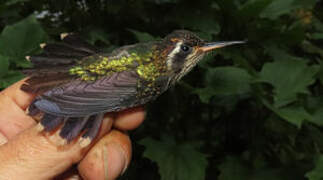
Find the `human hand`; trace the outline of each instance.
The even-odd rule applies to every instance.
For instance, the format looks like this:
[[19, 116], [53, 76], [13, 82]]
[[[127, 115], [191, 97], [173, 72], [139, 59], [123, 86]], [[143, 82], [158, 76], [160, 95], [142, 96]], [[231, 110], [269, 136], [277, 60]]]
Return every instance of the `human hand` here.
[[[7, 88], [0, 93], [0, 179], [22, 179], [26, 180], [33, 179], [65, 179], [101, 179], [114, 179], [124, 172], [130, 161], [131, 157], [131, 143], [129, 137], [122, 131], [131, 130], [139, 126], [144, 119], [144, 113], [143, 108], [136, 108], [118, 113], [114, 116], [107, 114], [103, 122], [98, 136], [90, 146], [86, 148], [82, 148], [78, 143], [68, 145], [63, 149], [50, 140], [47, 136], [37, 130], [35, 120], [26, 114], [25, 110], [35, 97], [35, 95], [26, 93], [19, 89], [24, 80], [22, 80]], [[77, 170], [72, 166], [77, 163]]]

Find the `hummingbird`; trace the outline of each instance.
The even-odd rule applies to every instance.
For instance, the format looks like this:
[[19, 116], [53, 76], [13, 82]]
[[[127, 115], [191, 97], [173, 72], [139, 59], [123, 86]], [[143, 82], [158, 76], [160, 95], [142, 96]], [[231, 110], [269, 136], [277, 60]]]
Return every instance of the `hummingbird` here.
[[41, 121], [38, 126], [40, 131], [51, 132], [58, 129], [58, 133], [65, 143], [78, 139], [82, 147], [88, 146], [96, 136], [103, 120], [104, 113], [117, 112], [126, 109], [143, 105], [154, 100], [161, 94], [174, 85], [186, 74], [207, 54], [216, 49], [231, 45], [245, 43], [241, 41], [213, 42], [207, 42], [188, 30], [177, 30], [167, 35], [164, 39], [145, 43], [139, 43], [118, 48], [109, 53], [105, 53], [83, 40], [73, 33], [69, 34], [65, 33], [61, 34], [61, 42], [56, 44], [40, 44], [43, 50], [41, 54], [26, 57], [34, 66], [24, 71], [28, 78], [20, 88], [25, 92], [38, 94], [27, 110], [28, 115]]

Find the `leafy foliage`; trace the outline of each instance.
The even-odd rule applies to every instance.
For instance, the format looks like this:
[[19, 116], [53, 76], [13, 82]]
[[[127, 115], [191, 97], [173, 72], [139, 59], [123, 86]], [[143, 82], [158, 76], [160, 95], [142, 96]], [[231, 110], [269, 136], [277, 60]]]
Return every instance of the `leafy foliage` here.
[[274, 101], [276, 107], [280, 107], [290, 103], [296, 101], [298, 93], [308, 93], [307, 87], [314, 83], [315, 79], [313, 77], [318, 73], [318, 68], [314, 66], [308, 67], [305, 61], [297, 60], [285, 60], [277, 62], [269, 63], [264, 65], [260, 74], [260, 81], [267, 82], [274, 86]]
[[251, 77], [245, 70], [235, 67], [219, 67], [215, 68], [210, 68], [206, 73], [205, 81], [206, 80], [205, 84], [206, 88], [198, 89], [197, 88], [197, 93], [198, 93], [202, 101], [206, 103], [210, 101], [210, 98], [216, 95], [220, 95], [224, 96], [229, 95], [235, 95], [244, 94], [250, 92], [250, 89]]
[[315, 161], [316, 167], [311, 171], [307, 173], [306, 174], [305, 176], [310, 180], [321, 180], [323, 177], [322, 168], [323, 170], [323, 158], [321, 154], [320, 157], [319, 155]]
[[15, 24], [6, 26], [2, 31], [0, 38], [0, 60], [1, 65], [0, 82], [0, 88], [5, 87], [18, 80], [22, 78], [22, 75], [17, 71], [8, 70], [11, 65], [12, 66], [17, 68], [22, 67], [27, 67], [31, 65], [26, 61], [25, 56], [29, 55], [36, 52], [39, 48], [39, 44], [45, 41], [46, 34], [34, 16], [30, 16], [26, 18]]
[[144, 156], [158, 163], [159, 167], [159, 171], [162, 175], [162, 180], [174, 180], [181, 179], [194, 180], [205, 179], [205, 169], [207, 165], [207, 161], [204, 155], [199, 152], [195, 150], [194, 146], [190, 143], [186, 144], [179, 144], [181, 145], [176, 144], [174, 140], [168, 137], [169, 138], [164, 138], [162, 142], [157, 141], [150, 138], [146, 138], [140, 141], [140, 144], [145, 145], [146, 149]]
[[134, 144], [134, 157], [131, 167], [121, 179], [217, 179], [222, 180], [249, 179], [308, 179], [313, 180], [322, 179], [323, 121], [323, 0], [207, 0], [203, 1], [183, 0], [92, 1], [88, 0], [63, 1], [19, 0], [5, 0], [0, 2], [0, 88], [4, 88], [23, 77], [19, 71], [30, 65], [23, 57], [39, 51], [39, 43], [58, 40], [61, 32], [77, 32], [90, 42], [108, 52], [119, 46], [159, 39], [175, 29], [190, 29], [208, 41], [247, 40], [247, 44], [218, 50], [203, 61], [176, 86], [163, 95], [155, 102], [147, 106], [147, 120], [140, 128], [131, 133]]

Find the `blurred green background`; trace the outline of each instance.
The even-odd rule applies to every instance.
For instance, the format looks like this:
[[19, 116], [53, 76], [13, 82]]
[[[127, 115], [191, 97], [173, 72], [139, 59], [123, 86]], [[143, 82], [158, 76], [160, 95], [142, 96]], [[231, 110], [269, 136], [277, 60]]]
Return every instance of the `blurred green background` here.
[[123, 45], [159, 39], [176, 29], [187, 29], [195, 32], [208, 41], [237, 40], [248, 40], [248, 44], [220, 49], [206, 58], [176, 86], [147, 106], [147, 119], [141, 127], [130, 133], [133, 143], [133, 160], [127, 172], [118, 179], [181, 180], [296, 180], [300, 179], [323, 180], [323, 174], [323, 78], [323, 1], [319, 0], [143, 0], [69, 0], [63, 1], [53, 0], [0, 0], [0, 90], [23, 77], [20, 70], [31, 66], [23, 57], [40, 52], [39, 43], [58, 41], [60, 32], [78, 32], [91, 43], [107, 51]]

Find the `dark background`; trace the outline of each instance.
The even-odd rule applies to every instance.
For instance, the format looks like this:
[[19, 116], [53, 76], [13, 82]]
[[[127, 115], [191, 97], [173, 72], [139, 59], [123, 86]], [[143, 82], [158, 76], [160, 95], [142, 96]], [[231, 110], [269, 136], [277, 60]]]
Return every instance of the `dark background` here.
[[323, 48], [323, 2], [318, 0], [138, 0], [46, 0], [0, 0], [0, 89], [4, 88], [23, 77], [19, 70], [31, 66], [23, 57], [40, 52], [39, 43], [59, 40], [59, 34], [63, 32], [78, 32], [88, 41], [105, 50], [109, 51], [119, 46], [161, 38], [176, 29], [188, 29], [211, 41], [234, 40], [248, 40], [247, 44], [221, 49], [206, 58], [175, 87], [147, 106], [147, 119], [141, 127], [130, 133], [133, 143], [133, 160], [128, 170], [120, 179], [206, 180], [289, 180], [303, 179], [318, 180], [323, 179], [323, 136], [322, 132], [323, 120]]

